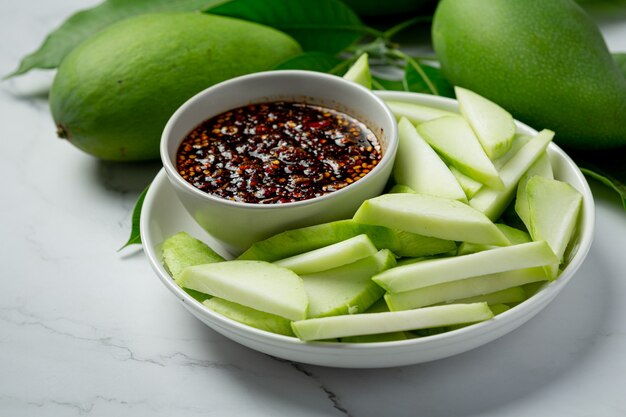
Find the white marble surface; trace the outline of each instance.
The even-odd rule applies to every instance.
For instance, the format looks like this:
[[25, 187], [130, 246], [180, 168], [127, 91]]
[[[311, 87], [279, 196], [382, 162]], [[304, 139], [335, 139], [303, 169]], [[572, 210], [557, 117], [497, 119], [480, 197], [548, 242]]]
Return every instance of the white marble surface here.
[[[381, 370], [343, 370], [286, 363], [241, 347], [210, 330], [186, 312], [153, 275], [141, 251], [135, 249], [120, 254], [115, 251], [127, 237], [133, 203], [141, 190], [157, 172], [158, 163], [128, 165], [99, 162], [56, 139], [44, 92], [51, 74], [39, 72], [0, 83], [0, 176], [3, 182], [0, 203], [0, 416], [8, 416], [284, 416], [544, 416], [625, 416], [626, 408], [626, 215], [613, 194], [593, 184], [597, 205], [597, 236], [587, 262], [563, 293], [533, 320], [502, 339], [465, 354], [423, 365]], [[93, 0], [17, 1], [0, 0], [0, 74], [11, 72], [22, 56], [35, 48], [47, 33], [75, 10], [97, 2]], [[626, 50], [626, 10], [597, 15], [612, 50]]]

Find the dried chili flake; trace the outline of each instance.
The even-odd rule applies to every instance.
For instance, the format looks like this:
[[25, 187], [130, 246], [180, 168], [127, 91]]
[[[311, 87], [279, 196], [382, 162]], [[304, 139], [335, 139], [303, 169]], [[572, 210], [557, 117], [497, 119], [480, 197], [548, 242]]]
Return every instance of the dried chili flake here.
[[381, 147], [374, 133], [361, 122], [346, 114], [332, 109], [303, 103], [283, 102], [272, 102], [245, 106], [222, 113], [203, 122], [186, 136], [179, 147], [176, 158], [178, 170], [185, 180], [200, 190], [225, 199], [250, 203], [267, 204], [285, 203], [313, 198], [338, 190], [358, 180], [375, 167], [381, 158]]

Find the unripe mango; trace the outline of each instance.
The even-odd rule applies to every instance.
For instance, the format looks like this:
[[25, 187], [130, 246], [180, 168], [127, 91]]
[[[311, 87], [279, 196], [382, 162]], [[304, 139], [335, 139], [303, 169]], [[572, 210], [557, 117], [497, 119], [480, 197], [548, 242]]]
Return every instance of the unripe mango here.
[[580, 7], [570, 0], [441, 0], [435, 13], [432, 31], [434, 47], [445, 75], [453, 84], [468, 88], [494, 101], [509, 111], [517, 118], [538, 129], [548, 128], [556, 131], [555, 142], [567, 147], [585, 149], [604, 149], [626, 145], [626, 80], [613, 61], [600, 31]]
[[272, 69], [275, 65], [301, 52], [300, 46], [288, 35], [265, 26], [236, 19], [197, 13], [161, 13], [144, 15], [120, 22], [87, 39], [66, 57], [59, 68], [50, 92], [50, 105], [59, 135], [86, 152], [105, 160], [131, 161], [158, 158], [161, 132], [170, 116], [185, 101], [200, 91], [216, 83], [244, 74]]

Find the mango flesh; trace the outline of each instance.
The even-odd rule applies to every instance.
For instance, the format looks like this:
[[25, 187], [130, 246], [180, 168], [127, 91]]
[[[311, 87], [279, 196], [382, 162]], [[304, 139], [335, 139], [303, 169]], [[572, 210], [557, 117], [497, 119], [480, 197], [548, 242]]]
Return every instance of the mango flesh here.
[[181, 104], [200, 91], [214, 84], [244, 74], [271, 69], [279, 63], [301, 52], [299, 45], [286, 34], [264, 26], [236, 19], [197, 13], [161, 13], [144, 15], [120, 22], [87, 39], [67, 56], [60, 66], [50, 92], [50, 106], [59, 134], [84, 151], [101, 159], [123, 161], [158, 159], [161, 133], [168, 119]]
[[580, 7], [570, 0], [526, 0], [522, 1], [500, 0], [441, 0], [435, 13], [432, 30], [433, 44], [445, 75], [453, 84], [470, 89], [495, 102], [512, 113], [516, 118], [538, 129], [549, 128], [557, 132], [555, 142], [567, 147], [586, 149], [610, 148], [626, 145], [626, 80], [613, 61], [600, 31]]
[[185, 232], [180, 232], [171, 236], [164, 241], [162, 247], [162, 251], [163, 263], [175, 280], [185, 268], [191, 266], [225, 261], [226, 260], [203, 242], [194, 238]]

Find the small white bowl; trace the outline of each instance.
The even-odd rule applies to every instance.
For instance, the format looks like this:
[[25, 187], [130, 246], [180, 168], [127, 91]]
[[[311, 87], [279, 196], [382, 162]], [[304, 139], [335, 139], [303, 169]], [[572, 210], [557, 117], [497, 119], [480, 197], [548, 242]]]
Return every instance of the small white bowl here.
[[[226, 247], [229, 253], [239, 254], [255, 242], [282, 231], [351, 217], [363, 201], [381, 193], [390, 175], [397, 148], [397, 127], [395, 119], [386, 105], [368, 89], [339, 77], [311, 71], [272, 71], [252, 74], [232, 79], [208, 88], [190, 99], [173, 114], [165, 127], [161, 141], [161, 158], [168, 177], [183, 205], [196, 221]], [[254, 204], [231, 201], [200, 191], [181, 177], [177, 171], [174, 162], [179, 145], [187, 134], [206, 119], [232, 109], [250, 104], [273, 101], [295, 101], [327, 107], [349, 114], [367, 125], [376, 135], [382, 147], [383, 158], [372, 171], [359, 180], [339, 190], [316, 198], [283, 204]]]
[[[488, 321], [441, 334], [409, 340], [374, 343], [341, 343], [303, 342], [295, 338], [279, 335], [256, 329], [229, 319], [204, 307], [174, 283], [161, 263], [161, 243], [169, 236], [180, 231], [185, 231], [198, 238], [214, 244], [214, 240], [188, 215], [176, 198], [172, 187], [162, 170], [152, 184], [144, 201], [141, 219], [141, 228], [143, 247], [150, 263], [161, 281], [183, 305], [186, 309], [212, 329], [245, 346], [270, 355], [290, 360], [317, 365], [352, 368], [377, 368], [415, 364], [444, 358], [470, 350], [496, 339], [515, 329], [536, 315], [554, 299], [571, 279], [586, 257], [592, 244], [594, 225], [594, 203], [589, 187], [584, 177], [573, 161], [556, 144], [550, 144], [548, 151], [556, 178], [568, 182], [583, 194], [582, 214], [574, 239], [574, 245], [569, 262], [558, 279], [547, 284], [533, 296], [520, 304]], [[456, 101], [451, 99], [412, 93], [378, 92], [379, 97], [390, 100], [408, 101], [456, 112], [458, 108]], [[518, 129], [521, 133], [536, 134], [535, 130], [518, 122]], [[223, 247], [215, 246], [219, 252]]]

